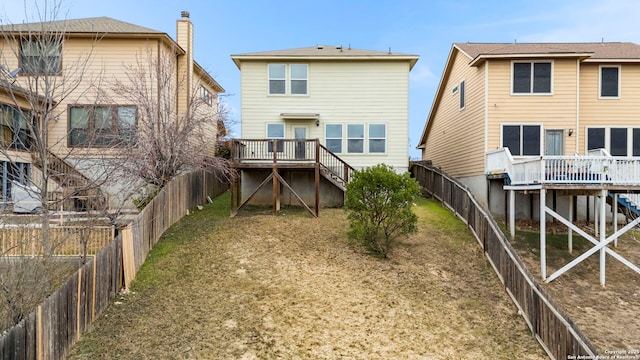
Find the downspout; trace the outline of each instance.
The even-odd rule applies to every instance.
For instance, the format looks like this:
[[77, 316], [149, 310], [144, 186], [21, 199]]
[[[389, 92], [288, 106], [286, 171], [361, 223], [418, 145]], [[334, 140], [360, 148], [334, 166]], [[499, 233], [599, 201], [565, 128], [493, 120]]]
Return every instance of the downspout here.
[[580, 59], [576, 59], [576, 115], [575, 132], [574, 130], [575, 136], [575, 154], [579, 153], [580, 129]]
[[485, 154], [484, 159], [484, 168], [486, 171], [487, 165], [486, 154], [488, 151], [488, 139], [489, 123], [488, 125], [489, 117], [488, 111], [489, 107], [489, 95], [488, 97], [489, 87], [488, 81], [489, 77], [489, 61], [488, 59], [485, 63], [484, 93], [485, 100], [484, 109], [484, 150]]

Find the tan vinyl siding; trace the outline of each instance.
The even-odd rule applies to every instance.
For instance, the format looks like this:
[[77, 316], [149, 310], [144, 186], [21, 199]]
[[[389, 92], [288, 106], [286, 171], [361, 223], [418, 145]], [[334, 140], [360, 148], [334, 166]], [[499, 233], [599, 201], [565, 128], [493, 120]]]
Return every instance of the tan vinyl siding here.
[[[484, 173], [484, 105], [485, 101], [484, 78], [485, 67], [476, 68], [467, 66], [470, 59], [461, 53], [457, 53], [453, 59], [453, 65], [444, 85], [441, 99], [435, 112], [432, 127], [426, 142], [426, 147], [423, 153], [423, 159], [433, 161], [434, 166], [439, 166], [449, 174], [456, 177], [472, 176]], [[459, 107], [459, 89], [457, 94], [452, 93], [453, 86], [458, 86], [463, 79], [465, 83], [465, 108], [461, 111]]]
[[[583, 63], [581, 68], [580, 107], [580, 142], [578, 146], [580, 153], [586, 153], [586, 127], [640, 127], [640, 116], [638, 110], [640, 102], [640, 64], [634, 63], [625, 63], [620, 66], [620, 95], [618, 99], [599, 99], [599, 74], [600, 64], [594, 63]], [[615, 66], [620, 64], [607, 64], [607, 66]]]
[[[149, 63], [149, 56], [157, 61], [158, 42], [154, 41], [128, 39], [124, 40], [103, 39], [96, 43], [87, 39], [72, 39], [66, 41], [63, 47], [63, 72], [66, 84], [72, 84], [79, 76], [81, 81], [75, 91], [58, 105], [59, 119], [50, 130], [49, 142], [53, 151], [64, 154], [69, 151], [66, 140], [68, 129], [67, 109], [69, 105], [80, 104], [115, 104], [130, 105], [132, 101], [115, 95], [112, 90], [115, 80], [128, 82], [128, 74], [136, 71], [127, 69], [127, 65], [135, 68], [138, 61], [142, 64]], [[103, 154], [105, 149], [75, 148], [74, 153], [93, 154]], [[163, 45], [161, 48], [164, 53], [172, 57], [172, 52]], [[103, 96], [98, 93], [98, 88], [108, 92], [109, 96]]]
[[[241, 68], [242, 94], [242, 138], [264, 138], [266, 134], [266, 124], [282, 122], [280, 113], [318, 113], [320, 125], [316, 127], [315, 120], [307, 120], [309, 132], [307, 138], [319, 138], [324, 145], [324, 124], [333, 123], [343, 124], [343, 139], [346, 139], [346, 124], [364, 124], [366, 132], [368, 124], [379, 123], [386, 124], [386, 154], [367, 154], [365, 140], [365, 154], [338, 154], [342, 158], [355, 167], [371, 166], [380, 163], [404, 168], [408, 167], [408, 113], [409, 63], [404, 61], [317, 61], [303, 62], [309, 65], [308, 72], [308, 95], [268, 95], [267, 61], [244, 61]], [[293, 124], [305, 123], [300, 121], [286, 120], [286, 137], [293, 138]], [[277, 60], [272, 63], [292, 64], [291, 61]], [[343, 150], [347, 143], [343, 140]]]
[[[577, 63], [575, 59], [552, 59], [552, 95], [539, 94], [511, 95], [511, 72], [512, 60], [490, 60], [488, 103], [488, 150], [496, 149], [501, 147], [501, 124], [540, 124], [545, 129], [567, 129], [575, 127], [576, 115]], [[573, 154], [575, 137], [568, 137], [566, 131], [565, 136], [565, 153]]]

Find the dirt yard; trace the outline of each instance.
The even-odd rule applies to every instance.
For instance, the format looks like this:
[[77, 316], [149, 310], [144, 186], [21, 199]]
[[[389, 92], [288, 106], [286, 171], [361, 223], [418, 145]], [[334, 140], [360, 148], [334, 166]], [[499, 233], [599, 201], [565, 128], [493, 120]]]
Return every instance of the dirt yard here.
[[485, 259], [477, 243], [462, 224], [433, 201], [421, 200], [415, 210], [420, 215], [419, 233], [404, 239], [386, 260], [371, 255], [359, 244], [355, 244], [346, 237], [348, 223], [342, 209], [323, 209], [318, 220], [297, 210], [284, 210], [282, 215], [275, 217], [265, 213], [242, 214], [228, 219], [228, 206], [208, 206], [169, 229], [139, 274], [131, 292], [118, 298], [73, 349], [69, 359], [151, 359], [162, 358], [185, 359], [543, 359], [547, 356], [530, 332]]
[[[606, 256], [606, 287], [600, 286], [600, 273], [599, 252], [593, 255], [549, 284], [544, 284], [540, 277], [540, 260], [538, 223], [519, 223], [516, 238], [512, 243], [531, 271], [539, 280], [555, 302], [564, 309], [569, 316], [599, 349], [603, 355], [618, 350], [640, 357], [640, 353], [631, 353], [640, 350], [640, 275], [630, 269], [611, 256]], [[547, 277], [592, 247], [591, 243], [574, 235], [574, 254], [568, 254], [566, 228], [558, 224], [555, 228], [556, 235], [548, 234], [547, 247]], [[612, 247], [613, 250], [637, 266], [640, 262], [640, 232], [636, 231], [629, 233], [619, 240], [618, 247]], [[581, 227], [592, 235], [594, 230], [584, 223]]]

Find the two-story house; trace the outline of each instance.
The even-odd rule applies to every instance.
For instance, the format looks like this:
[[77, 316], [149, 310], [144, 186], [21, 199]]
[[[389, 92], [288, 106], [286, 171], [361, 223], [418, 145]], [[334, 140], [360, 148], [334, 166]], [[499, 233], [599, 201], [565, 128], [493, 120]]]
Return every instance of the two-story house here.
[[[315, 142], [320, 150], [330, 154], [356, 169], [371, 166], [381, 163], [393, 166], [396, 171], [403, 172], [408, 170], [409, 88], [409, 73], [418, 60], [418, 56], [393, 52], [362, 50], [349, 47], [323, 45], [303, 48], [232, 55], [232, 59], [241, 72], [241, 131], [243, 139], [260, 139], [281, 140], [275, 150], [282, 155], [279, 161], [286, 157], [290, 160], [315, 160]], [[245, 149], [243, 154], [247, 156], [273, 158], [273, 141], [259, 148], [265, 152], [258, 156], [258, 148], [250, 148], [251, 144], [241, 142], [237, 144]], [[333, 172], [333, 177], [343, 177], [342, 165], [335, 165], [318, 160], [325, 174]], [[334, 204], [326, 190], [321, 199], [327, 204]], [[286, 155], [290, 139], [291, 152], [298, 150], [297, 154]], [[245, 171], [243, 183], [252, 177]], [[252, 182], [260, 182], [263, 176], [259, 175]], [[308, 141], [305, 146], [301, 141], [293, 143], [295, 139]], [[340, 203], [342, 194], [337, 194]], [[305, 153], [303, 146], [309, 147]], [[271, 196], [265, 192], [266, 199]]]
[[[515, 160], [535, 159], [545, 155], [556, 156], [586, 155], [594, 149], [605, 149], [610, 155], [626, 157], [640, 156], [640, 123], [637, 118], [636, 104], [640, 101], [640, 46], [632, 43], [540, 43], [536, 44], [516, 43], [456, 43], [452, 46], [419, 146], [423, 157], [469, 186], [482, 202], [498, 204], [502, 195], [497, 195], [489, 201], [488, 173], [499, 169], [490, 169], [490, 153], [506, 148]], [[492, 211], [500, 213], [503, 206], [492, 206]], [[529, 207], [524, 206], [520, 210], [527, 214]]]
[[[132, 189], [117, 180], [108, 182], [99, 180], [106, 172], [99, 167], [108, 159], [123, 155], [119, 148], [130, 146], [140, 131], [138, 120], [142, 110], [157, 107], [157, 111], [185, 113], [194, 98], [201, 97], [203, 106], [198, 107], [199, 115], [212, 118], [212, 125], [207, 130], [212, 143], [210, 152], [215, 153], [215, 141], [218, 128], [218, 93], [225, 91], [193, 58], [194, 32], [188, 11], [183, 13], [176, 23], [176, 41], [163, 32], [105, 17], [4, 25], [0, 26], [0, 64], [5, 73], [0, 73], [0, 94], [2, 125], [5, 126], [3, 148], [9, 147], [11, 151], [2, 151], [0, 157], [3, 202], [12, 199], [7, 183], [18, 178], [23, 182], [38, 182], [41, 177], [42, 157], [33, 156], [33, 147], [29, 145], [30, 132], [43, 129], [37, 122], [46, 121], [49, 179], [48, 188], [52, 194], [59, 193], [86, 194], [89, 184], [100, 184], [94, 193], [99, 192], [112, 201], [120, 201], [125, 192]], [[119, 81], [121, 88], [135, 81], [145, 84], [151, 104], [133, 103], [132, 98], [116, 88]], [[33, 95], [44, 97], [49, 109], [34, 109], [34, 102], [24, 100]], [[161, 72], [174, 74], [169, 83], [160, 83]], [[24, 126], [25, 120], [18, 117], [19, 112], [24, 119], [28, 113], [34, 119], [30, 126]], [[159, 102], [171, 96], [169, 109]], [[175, 94], [163, 94], [168, 88]], [[162, 68], [163, 64], [170, 64], [171, 68]]]
[[[640, 102], [640, 46], [634, 43], [602, 42], [598, 43], [454, 43], [451, 49], [418, 147], [422, 150], [422, 159], [427, 160], [462, 182], [495, 214], [509, 214], [509, 227], [514, 235], [514, 218], [547, 219], [554, 218], [567, 224], [579, 219], [596, 220], [596, 226], [620, 211], [635, 218], [638, 214], [633, 205], [637, 198], [631, 194], [640, 191], [640, 122], [636, 105]], [[541, 254], [544, 259], [544, 220], [541, 224]], [[604, 231], [600, 231], [600, 240], [588, 239], [604, 244]], [[573, 231], [582, 231], [570, 225], [569, 240]], [[603, 267], [605, 249], [601, 248]]]

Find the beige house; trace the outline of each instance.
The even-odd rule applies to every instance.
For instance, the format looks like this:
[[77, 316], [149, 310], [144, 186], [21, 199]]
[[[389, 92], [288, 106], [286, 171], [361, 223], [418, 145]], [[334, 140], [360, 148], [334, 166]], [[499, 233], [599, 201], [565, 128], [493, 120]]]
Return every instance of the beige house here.
[[[309, 171], [313, 171], [315, 161], [326, 178], [315, 188], [324, 187], [324, 182], [334, 183], [340, 188], [348, 179], [348, 169], [358, 169], [382, 163], [392, 166], [400, 173], [408, 170], [409, 86], [409, 73], [417, 61], [419, 56], [391, 52], [363, 50], [339, 46], [314, 46], [312, 47], [232, 55], [232, 59], [241, 72], [241, 131], [243, 139], [270, 139], [271, 143], [264, 146], [238, 140], [236, 144], [243, 149], [241, 161], [247, 164], [249, 154], [256, 161], [273, 159], [282, 164], [285, 159], [290, 160], [291, 165], [307, 163]], [[328, 188], [323, 191], [322, 200], [326, 206], [341, 203], [342, 192], [331, 196]], [[247, 176], [249, 170], [244, 170], [243, 179], [252, 178]], [[286, 193], [296, 195], [294, 190], [284, 189]], [[253, 181], [258, 182], [263, 176], [258, 174]], [[309, 182], [313, 183], [315, 176], [309, 175]], [[243, 185], [247, 188], [253, 187], [245, 181]], [[282, 170], [286, 177], [293, 173]], [[276, 145], [276, 157], [271, 156]], [[314, 198], [310, 193], [302, 196]], [[310, 203], [319, 201], [310, 198]]]
[[[211, 117], [212, 122], [207, 135], [212, 138], [212, 152], [218, 129], [218, 93], [225, 91], [193, 58], [194, 29], [188, 13], [184, 11], [176, 23], [176, 41], [166, 33], [105, 17], [0, 26], [0, 66], [4, 73], [0, 75], [0, 79], [6, 86], [0, 89], [0, 106], [8, 111], [2, 113], [6, 137], [17, 137], [22, 131], [20, 126], [9, 126], [10, 123], [19, 123], [15, 109], [21, 109], [23, 113], [32, 113], [28, 103], [17, 98], [11, 89], [22, 89], [24, 93], [37, 92], [53, 98], [55, 106], [48, 123], [49, 164], [62, 173], [52, 176], [53, 184], [49, 186], [51, 192], [77, 191], [101, 174], [96, 162], [118, 153], [117, 149], [129, 145], [136, 135], [141, 107], [149, 105], [132, 103], [130, 99], [115, 90], [116, 79], [128, 85], [135, 70], [148, 77], [148, 92], [159, 97], [164, 88], [175, 89], [174, 111], [179, 114], [187, 110], [188, 104], [196, 98], [201, 98], [204, 105], [197, 108], [201, 115]], [[7, 201], [12, 197], [5, 184], [18, 176], [5, 169], [16, 168], [8, 165], [19, 162], [23, 178], [37, 179], [40, 164], [34, 163], [29, 153], [29, 145], [21, 144], [20, 156], [7, 156], [6, 151], [1, 152], [2, 169], [3, 200]], [[108, 198], [122, 193], [123, 189], [115, 182], [101, 184], [100, 189]], [[158, 84], [154, 73], [168, 70], [175, 73], [171, 84]], [[172, 68], [160, 70], [160, 63], [170, 64]]]
[[[429, 160], [470, 187], [479, 199], [488, 203], [487, 176], [504, 167], [492, 168], [491, 154], [507, 148], [514, 160], [538, 159], [542, 156], [562, 156], [586, 155], [593, 149], [604, 149], [612, 156], [631, 157], [640, 156], [640, 122], [637, 116], [637, 105], [640, 100], [640, 46], [632, 43], [544, 43], [532, 44], [456, 43], [452, 46], [419, 146], [423, 159]], [[502, 195], [497, 195], [492, 210], [499, 213], [505, 208], [499, 205]], [[528, 212], [529, 207], [524, 206], [519, 211]]]
[[[600, 283], [605, 284], [606, 254], [611, 256], [639, 274], [640, 268], [616, 253], [612, 245], [617, 245], [619, 236], [640, 222], [640, 123], [637, 106], [640, 101], [640, 46], [632, 43], [541, 43], [529, 44], [457, 43], [452, 46], [419, 146], [424, 160], [428, 160], [462, 182], [495, 214], [507, 214], [511, 237], [515, 236], [515, 218], [557, 220], [568, 227], [568, 250], [572, 253], [572, 233], [577, 233], [592, 243], [593, 247], [548, 277], [546, 271], [546, 221], [540, 221], [540, 253], [542, 278], [550, 282], [596, 252], [600, 252]], [[573, 223], [577, 220], [593, 221], [595, 231], [592, 236]], [[606, 233], [607, 220], [611, 220], [612, 236]], [[625, 216], [629, 223], [619, 230], [618, 225]]]

